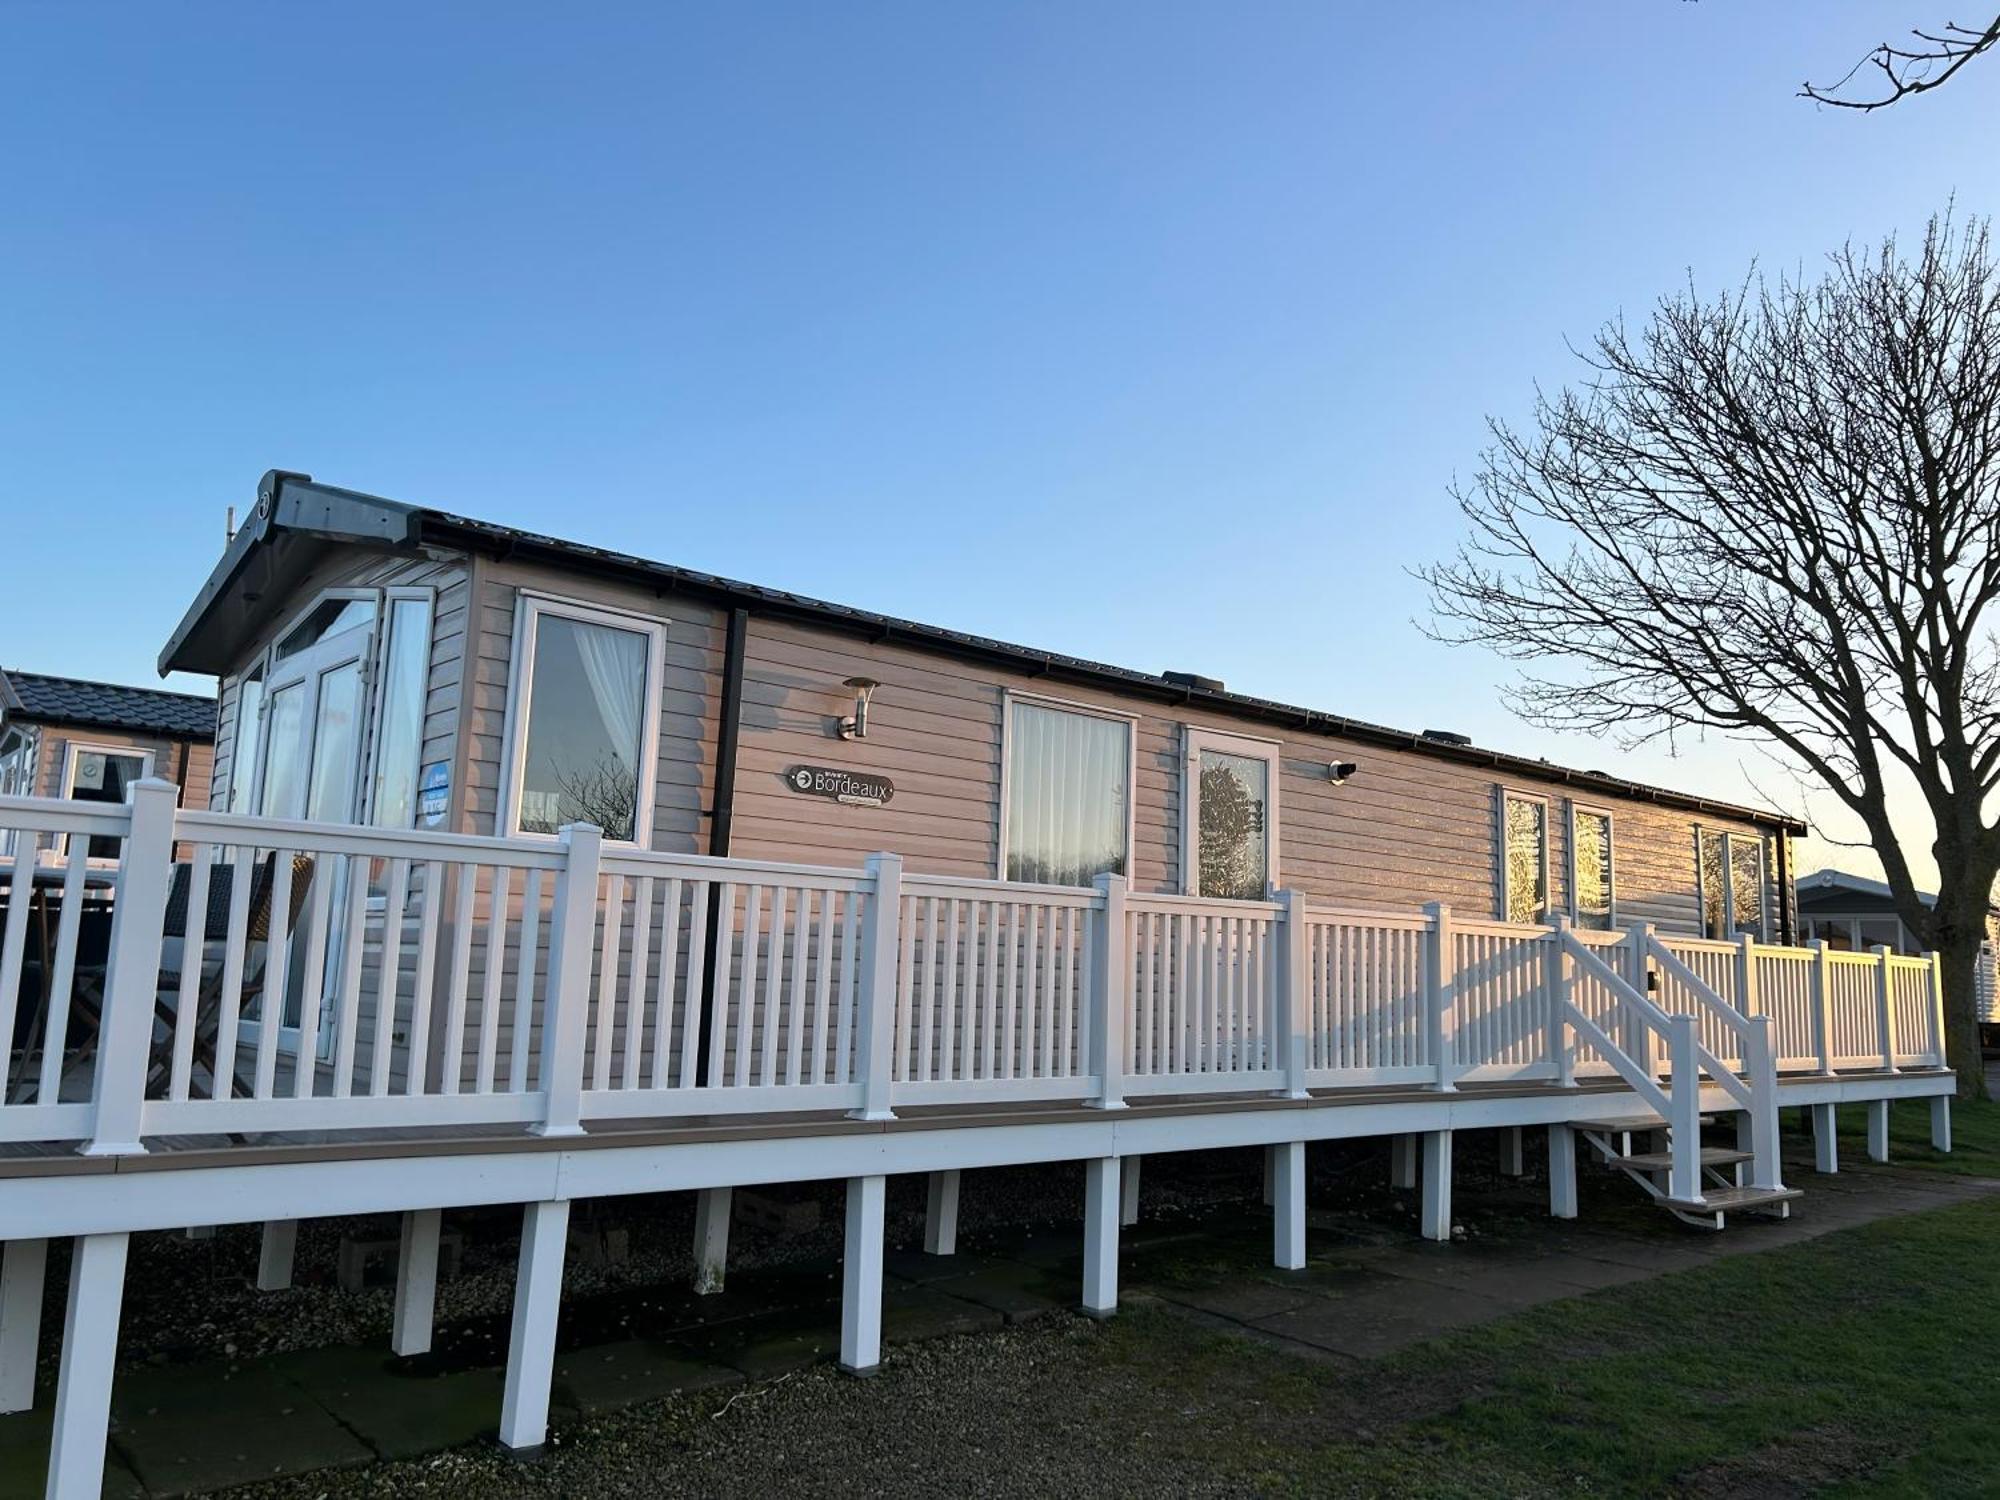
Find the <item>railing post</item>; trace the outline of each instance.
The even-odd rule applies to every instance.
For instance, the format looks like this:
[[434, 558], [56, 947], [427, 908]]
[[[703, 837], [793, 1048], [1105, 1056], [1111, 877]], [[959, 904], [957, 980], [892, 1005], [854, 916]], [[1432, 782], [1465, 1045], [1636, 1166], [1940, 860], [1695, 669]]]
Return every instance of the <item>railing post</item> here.
[[1295, 889], [1284, 889], [1276, 896], [1282, 908], [1276, 971], [1273, 1035], [1283, 1048], [1281, 1062], [1285, 1075], [1284, 1097], [1303, 1099], [1309, 1097], [1306, 1079], [1310, 1061], [1311, 997], [1310, 949], [1305, 896]]
[[98, 1040], [93, 1096], [95, 1106], [91, 1138], [79, 1148], [80, 1154], [94, 1156], [144, 1153], [141, 1137], [145, 1086], [155, 1022], [165, 910], [171, 882], [177, 788], [164, 780], [146, 777], [132, 787], [129, 799], [130, 823], [117, 878]]
[[887, 852], [869, 855], [866, 866], [870, 882], [870, 899], [862, 926], [858, 982], [857, 1057], [863, 1090], [863, 1105], [852, 1113], [853, 1118], [878, 1122], [894, 1118], [891, 1102], [900, 912], [902, 900], [902, 858]]
[[565, 858], [554, 892], [540, 1060], [540, 1085], [546, 1100], [543, 1119], [530, 1126], [531, 1133], [552, 1138], [583, 1135], [580, 1117], [584, 1052], [590, 1012], [591, 972], [601, 873], [602, 831], [592, 824], [569, 824], [559, 831]]
[[1092, 1023], [1088, 1064], [1100, 1087], [1097, 1096], [1086, 1103], [1099, 1109], [1122, 1109], [1126, 1035], [1131, 1001], [1130, 961], [1126, 944], [1128, 879], [1122, 874], [1100, 874], [1095, 881], [1100, 903], [1091, 915], [1098, 926], [1090, 947]]
[[1743, 1061], [1755, 1106], [1750, 1113], [1753, 1187], [1782, 1188], [1775, 1034], [1773, 1021], [1768, 1015], [1752, 1018]]
[[1942, 985], [1941, 956], [1935, 949], [1928, 953], [1928, 971], [1931, 1002], [1933, 1061], [1938, 1068], [1948, 1067], [1948, 1052], [1946, 1036], [1946, 1016]]
[[1700, 1110], [1700, 1072], [1696, 1055], [1696, 1025], [1694, 1016], [1673, 1014], [1668, 1017], [1671, 1080], [1670, 1107], [1671, 1147], [1670, 1196], [1681, 1202], [1698, 1203], [1702, 1198]]
[[1574, 968], [1569, 949], [1570, 920], [1567, 914], [1558, 912], [1553, 915], [1545, 968], [1545, 985], [1548, 1003], [1547, 1043], [1558, 1087], [1575, 1087], [1574, 1058], [1569, 1042], [1568, 1012], [1574, 1003]]
[[[1634, 989], [1649, 1002], [1653, 997], [1651, 948], [1654, 940], [1652, 924], [1641, 922], [1629, 929], [1631, 981]], [[1626, 1019], [1626, 1050], [1641, 1066], [1648, 1077], [1660, 1076], [1659, 1061], [1655, 1052], [1653, 1031], [1636, 1011], [1628, 1007]]]
[[1435, 1076], [1433, 1087], [1440, 1091], [1454, 1091], [1456, 1071], [1456, 1008], [1457, 980], [1450, 905], [1434, 901], [1424, 907], [1428, 925], [1426, 932], [1426, 1000], [1428, 1033]]
[[1824, 939], [1812, 939], [1808, 945], [1813, 954], [1812, 989], [1812, 1009], [1815, 1049], [1821, 1074], [1832, 1074], [1833, 1066], [1830, 1018], [1830, 963]]
[[1884, 1071], [1896, 1072], [1896, 1037], [1891, 948], [1885, 945], [1877, 945], [1874, 950], [1877, 961], [1876, 970], [1876, 1005]]
[[1759, 971], [1755, 938], [1745, 933], [1738, 941], [1738, 1011], [1747, 1018], [1755, 1018], [1760, 1014]]

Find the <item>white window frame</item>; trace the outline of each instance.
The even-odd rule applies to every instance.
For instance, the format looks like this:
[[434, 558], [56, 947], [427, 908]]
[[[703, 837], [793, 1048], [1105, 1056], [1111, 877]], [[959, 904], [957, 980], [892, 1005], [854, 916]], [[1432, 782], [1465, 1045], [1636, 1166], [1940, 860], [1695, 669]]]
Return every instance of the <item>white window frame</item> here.
[[[242, 747], [243, 687], [254, 676], [261, 688], [268, 677], [268, 648], [246, 664], [233, 678], [231, 689], [235, 696], [232, 708], [230, 758], [223, 807], [217, 810], [228, 812], [236, 800], [243, 758], [239, 753]], [[255, 811], [265, 755], [263, 716], [264, 696], [260, 693], [256, 714], [257, 722], [252, 729], [249, 747], [250, 782], [244, 801], [246, 815]]]
[[1549, 795], [1503, 784], [1497, 787], [1494, 803], [1497, 907], [1498, 921], [1510, 922], [1509, 862], [1507, 856], [1507, 803], [1511, 800], [1540, 803], [1544, 812], [1541, 857], [1541, 881], [1545, 898], [1538, 923], [1514, 925], [1546, 925], [1556, 909], [1552, 879], [1551, 843], [1553, 832], [1553, 805]]
[[[0, 731], [0, 764], [13, 757], [17, 773], [16, 785], [10, 790], [0, 784], [0, 795], [27, 797], [34, 795], [35, 756], [33, 740], [26, 727], [12, 726]], [[0, 856], [13, 857], [17, 840], [17, 829], [0, 829]]]
[[1183, 737], [1180, 856], [1183, 894], [1198, 895], [1199, 817], [1199, 766], [1201, 751], [1210, 750], [1265, 762], [1267, 769], [1267, 797], [1266, 820], [1267, 868], [1266, 900], [1281, 887], [1280, 842], [1281, 812], [1279, 790], [1282, 766], [1282, 741], [1183, 724]]
[[422, 601], [428, 606], [423, 658], [424, 666], [422, 701], [418, 704], [417, 775], [421, 777], [424, 739], [423, 723], [427, 716], [430, 668], [437, 626], [437, 590], [431, 586], [400, 585], [379, 589], [378, 614], [369, 667], [369, 720], [362, 746], [364, 754], [357, 771], [360, 776], [357, 821], [361, 826], [374, 826], [377, 774], [381, 750], [380, 737], [388, 688], [388, 656], [395, 604], [400, 601]]
[[667, 618], [522, 588], [517, 593], [506, 710], [501, 802], [497, 811], [496, 831], [503, 836], [554, 841], [558, 835], [522, 831], [517, 825], [524, 771], [529, 694], [540, 618], [546, 615], [646, 634], [648, 643], [633, 840], [604, 839], [606, 844], [645, 848], [652, 846], [661, 702], [664, 678], [666, 637], [672, 622]]
[[1016, 703], [1121, 722], [1127, 726], [1128, 759], [1124, 867], [1128, 883], [1133, 879], [1136, 828], [1138, 713], [1009, 688], [1002, 691], [1002, 716], [1000, 794], [997, 810], [997, 822], [995, 879], [1005, 882], [1009, 852], [1007, 841], [1008, 813], [1012, 792], [1012, 770], [1013, 714]]
[[[130, 745], [113, 745], [93, 741], [71, 739], [65, 741], [63, 762], [57, 797], [64, 802], [71, 800], [80, 756], [84, 754], [98, 754], [123, 758], [139, 758], [143, 762], [141, 780], [154, 776], [156, 757], [154, 750]], [[91, 858], [86, 863], [93, 867], [115, 867], [119, 862], [116, 857], [109, 859]], [[67, 859], [73, 835], [65, 835], [61, 846], [62, 856]]]
[[1701, 879], [1702, 841], [1704, 834], [1714, 834], [1722, 839], [1722, 885], [1724, 905], [1724, 932], [1716, 941], [1734, 941], [1741, 935], [1735, 912], [1734, 855], [1736, 843], [1750, 841], [1757, 851], [1759, 878], [1759, 909], [1754, 931], [1755, 941], [1768, 942], [1770, 923], [1770, 863], [1766, 835], [1760, 832], [1753, 833], [1697, 823], [1694, 827], [1696, 927], [1707, 938]]
[[1578, 815], [1600, 816], [1606, 821], [1606, 847], [1608, 923], [1610, 929], [1616, 930], [1618, 922], [1618, 887], [1617, 818], [1612, 809], [1601, 805], [1571, 800], [1567, 802], [1568, 813], [1565, 834], [1566, 856], [1566, 906], [1572, 923], [1580, 921], [1577, 871], [1575, 826]]

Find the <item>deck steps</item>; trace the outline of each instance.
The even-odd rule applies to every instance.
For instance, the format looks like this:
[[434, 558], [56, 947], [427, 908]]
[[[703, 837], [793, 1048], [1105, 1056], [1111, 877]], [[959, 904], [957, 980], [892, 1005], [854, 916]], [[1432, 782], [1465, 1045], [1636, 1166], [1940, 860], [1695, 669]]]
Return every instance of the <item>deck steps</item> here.
[[[1669, 1151], [1636, 1154], [1611, 1158], [1611, 1165], [1642, 1171], [1668, 1171], [1673, 1163], [1673, 1154]], [[1716, 1147], [1702, 1147], [1700, 1154], [1700, 1165], [1705, 1168], [1726, 1166], [1753, 1160], [1752, 1152]]]
[[[1622, 1134], [1670, 1130], [1670, 1122], [1656, 1114], [1637, 1114], [1625, 1116], [1573, 1121], [1573, 1128], [1589, 1133]], [[1698, 1122], [1703, 1125], [1714, 1124], [1714, 1116], [1703, 1115]]]
[[1791, 1188], [1763, 1188], [1747, 1186], [1719, 1188], [1706, 1193], [1699, 1203], [1669, 1198], [1661, 1199], [1663, 1205], [1682, 1214], [1717, 1215], [1727, 1212], [1740, 1212], [1767, 1208], [1803, 1197], [1802, 1190]]

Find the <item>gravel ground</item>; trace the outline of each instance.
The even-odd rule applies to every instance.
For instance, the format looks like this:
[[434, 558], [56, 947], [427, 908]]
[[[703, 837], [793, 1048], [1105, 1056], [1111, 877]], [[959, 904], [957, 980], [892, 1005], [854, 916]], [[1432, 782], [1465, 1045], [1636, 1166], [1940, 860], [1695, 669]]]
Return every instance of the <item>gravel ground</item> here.
[[1051, 1495], [1242, 1495], [1251, 1480], [1230, 1451], [1159, 1438], [1200, 1429], [1222, 1412], [1203, 1410], [1233, 1399], [1226, 1388], [1207, 1398], [1162, 1389], [1154, 1371], [1119, 1354], [1122, 1332], [1065, 1314], [1024, 1329], [946, 1339], [893, 1350], [877, 1377], [859, 1382], [824, 1366], [739, 1392], [653, 1403], [558, 1434], [541, 1456], [523, 1462], [479, 1444], [419, 1461], [312, 1475], [227, 1492], [236, 1500], [316, 1500], [320, 1497], [483, 1496], [706, 1497], [965, 1495], [1043, 1499]]
[[[134, 1236], [119, 1346], [121, 1366], [252, 1356], [305, 1348], [384, 1344], [390, 1332], [393, 1259], [372, 1269], [376, 1283], [357, 1293], [335, 1285], [336, 1254], [343, 1236], [394, 1241], [398, 1224], [393, 1217], [306, 1220], [299, 1228], [293, 1288], [268, 1294], [254, 1289], [261, 1234], [256, 1225], [229, 1225], [200, 1240], [175, 1232]], [[577, 1222], [624, 1230], [629, 1252], [617, 1265], [572, 1252], [565, 1267], [565, 1300], [631, 1287], [685, 1284], [692, 1278], [694, 1195], [681, 1193], [578, 1204]], [[1078, 1223], [1083, 1175], [1081, 1163], [967, 1173], [961, 1195], [960, 1238], [967, 1246], [1025, 1229]], [[511, 1307], [519, 1226], [517, 1209], [448, 1213], [445, 1228], [464, 1239], [459, 1266], [438, 1286], [438, 1324], [507, 1315]], [[1255, 1151], [1190, 1154], [1153, 1159], [1142, 1170], [1142, 1215], [1151, 1224], [1201, 1216], [1223, 1205], [1257, 1201], [1261, 1171]], [[787, 1237], [737, 1224], [731, 1232], [730, 1271], [838, 1260], [841, 1248], [841, 1187], [812, 1183], [768, 1190], [781, 1197], [815, 1199], [821, 1207], [819, 1227]], [[1368, 1213], [1405, 1213], [1407, 1202], [1386, 1192], [1380, 1147], [1316, 1153], [1313, 1203]], [[886, 1237], [891, 1245], [921, 1244], [926, 1185], [920, 1176], [891, 1179]], [[68, 1247], [52, 1246], [44, 1327], [60, 1328]], [[59, 1340], [46, 1340], [43, 1359], [53, 1375]]]

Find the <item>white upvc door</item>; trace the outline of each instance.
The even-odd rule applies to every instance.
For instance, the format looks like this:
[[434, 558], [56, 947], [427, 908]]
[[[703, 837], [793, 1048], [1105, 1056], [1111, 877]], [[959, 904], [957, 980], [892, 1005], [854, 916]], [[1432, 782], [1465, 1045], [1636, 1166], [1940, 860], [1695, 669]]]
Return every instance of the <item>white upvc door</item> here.
[[[263, 774], [257, 806], [264, 817], [347, 824], [355, 821], [369, 672], [375, 635], [372, 616], [366, 623], [324, 638], [275, 662], [267, 678], [264, 705]], [[314, 879], [333, 879], [324, 973], [329, 980], [340, 972], [343, 954], [348, 875], [345, 868], [316, 871]], [[303, 934], [293, 934], [293, 955], [280, 1032], [280, 1046], [293, 1052], [301, 1049], [298, 1025], [304, 977], [300, 965], [304, 949]], [[331, 1057], [333, 1007], [324, 1008], [316, 1052], [322, 1060]]]

